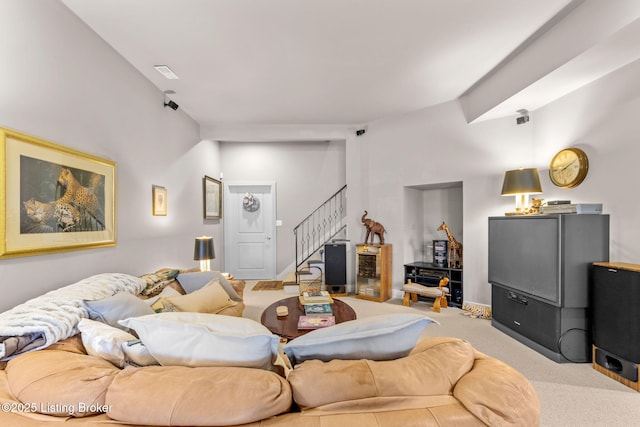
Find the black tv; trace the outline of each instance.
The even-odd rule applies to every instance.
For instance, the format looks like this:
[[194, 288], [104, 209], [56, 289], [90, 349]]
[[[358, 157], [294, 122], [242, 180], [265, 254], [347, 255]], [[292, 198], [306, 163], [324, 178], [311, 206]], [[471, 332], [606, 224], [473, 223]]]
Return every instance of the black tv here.
[[517, 291], [557, 306], [561, 306], [560, 283], [560, 252], [559, 247], [560, 231], [559, 216], [541, 216], [524, 218], [502, 217], [489, 218], [489, 265], [488, 278], [490, 283]]
[[589, 307], [589, 287], [592, 262], [609, 260], [609, 215], [589, 214], [567, 214], [565, 215], [540, 215], [516, 217], [489, 217], [489, 270], [488, 279], [491, 284], [525, 294], [546, 303], [565, 308]]

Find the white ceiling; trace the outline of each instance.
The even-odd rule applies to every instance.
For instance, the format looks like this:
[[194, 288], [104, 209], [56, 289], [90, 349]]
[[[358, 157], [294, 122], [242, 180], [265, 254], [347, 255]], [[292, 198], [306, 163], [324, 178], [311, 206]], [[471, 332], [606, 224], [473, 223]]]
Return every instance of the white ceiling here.
[[[485, 76], [517, 49], [533, 35], [544, 36], [558, 13], [571, 15], [594, 0], [212, 0], [60, 0], [73, 12], [163, 92], [170, 89], [176, 92], [170, 99], [202, 126], [247, 125], [356, 125], [453, 100], [465, 94], [472, 102], [474, 89], [492, 83]], [[571, 58], [563, 58], [541, 75], [530, 78], [481, 111], [494, 111], [503, 104], [502, 114], [515, 114], [515, 109], [526, 108], [526, 97], [504, 110], [504, 103], [532, 84], [564, 65], [562, 79], [572, 81], [568, 63], [579, 54], [573, 53]], [[609, 31], [589, 41], [579, 53], [586, 55], [603, 40], [627, 25], [617, 21]], [[179, 80], [168, 80], [154, 69], [153, 65], [167, 65], [179, 76]], [[534, 95], [538, 107], [545, 99], [538, 90]], [[610, 0], [602, 3], [630, 3], [625, 0]], [[563, 89], [548, 84], [556, 95]], [[635, 41], [630, 44], [637, 51], [639, 43]], [[633, 58], [622, 55], [626, 64]]]

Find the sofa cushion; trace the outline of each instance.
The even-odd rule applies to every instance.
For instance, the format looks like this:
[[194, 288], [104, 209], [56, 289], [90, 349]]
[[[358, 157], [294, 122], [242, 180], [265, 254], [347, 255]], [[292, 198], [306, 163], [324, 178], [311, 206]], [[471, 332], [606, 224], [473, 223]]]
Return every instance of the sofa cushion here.
[[82, 342], [81, 335], [79, 333], [70, 337], [56, 342], [45, 348], [39, 351], [54, 350], [58, 350], [81, 354], [87, 354], [86, 350]]
[[123, 328], [117, 321], [131, 317], [135, 317], [154, 313], [150, 306], [141, 299], [132, 294], [123, 292], [119, 292], [114, 295], [95, 301], [84, 301], [91, 319], [100, 321], [114, 327]]
[[531, 383], [520, 373], [500, 360], [490, 358], [477, 352], [474, 369], [458, 381], [453, 391], [454, 396], [464, 405], [466, 409], [488, 425], [513, 426], [530, 426], [539, 425], [540, 419], [540, 402], [536, 392]]
[[362, 406], [365, 400], [369, 398], [369, 406], [375, 407], [396, 398], [406, 404], [410, 397], [450, 395], [457, 381], [472, 369], [474, 361], [474, 350], [470, 344], [462, 340], [451, 338], [433, 339], [429, 346], [421, 346], [419, 351], [412, 352], [409, 356], [394, 360], [383, 361], [361, 360], [335, 360], [328, 362], [310, 360], [296, 366], [288, 377], [296, 403], [303, 409], [314, 408], [333, 404], [339, 406], [340, 410]]
[[102, 359], [92, 356], [57, 350], [46, 350], [27, 353], [19, 356], [9, 361], [6, 368], [7, 378], [12, 394], [22, 402], [27, 404], [35, 405], [40, 413], [58, 416], [69, 416], [80, 417], [105, 411], [105, 399], [106, 391], [115, 376], [120, 370], [110, 363]]
[[120, 323], [136, 331], [142, 342], [157, 361], [164, 365], [199, 366], [229, 366], [263, 368], [270, 369], [272, 362], [277, 356], [279, 338], [271, 333], [266, 327], [251, 319], [204, 313], [169, 312], [127, 319]]
[[424, 329], [428, 324], [436, 321], [419, 314], [410, 314], [403, 313], [376, 316], [345, 322], [329, 327], [312, 331], [292, 340], [282, 347], [292, 364], [297, 364], [306, 360], [315, 359], [326, 361], [337, 359], [356, 359], [387, 360], [406, 356], [415, 345]]
[[232, 425], [255, 422], [287, 411], [292, 404], [290, 387], [286, 380], [273, 372], [257, 369], [225, 367], [207, 367], [191, 368], [176, 366], [162, 366], [164, 367], [127, 368], [117, 375], [107, 392], [106, 403], [109, 408], [108, 416], [114, 419], [129, 424], [152, 425], [174, 425], [213, 426]]
[[192, 272], [180, 273], [177, 277], [178, 281], [187, 294], [202, 288], [203, 287], [216, 278], [232, 300], [237, 301], [242, 301], [242, 297], [237, 293], [230, 281], [225, 278], [220, 272], [214, 271], [200, 271], [196, 272]]

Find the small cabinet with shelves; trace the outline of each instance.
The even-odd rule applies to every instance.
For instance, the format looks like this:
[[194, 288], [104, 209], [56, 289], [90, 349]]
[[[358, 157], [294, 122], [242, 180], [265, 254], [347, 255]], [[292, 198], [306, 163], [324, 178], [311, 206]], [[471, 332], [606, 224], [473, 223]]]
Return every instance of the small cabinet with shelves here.
[[[461, 307], [463, 302], [463, 271], [459, 268], [452, 268], [444, 267], [434, 263], [422, 262], [415, 262], [404, 265], [404, 282], [407, 283], [410, 279], [411, 282], [427, 286], [437, 287], [440, 280], [444, 277], [450, 278], [448, 286], [451, 295], [448, 299], [449, 305], [457, 307]], [[429, 298], [421, 296], [419, 298]]]
[[355, 290], [357, 298], [365, 299], [380, 302], [388, 300], [391, 296], [392, 276], [392, 245], [388, 244], [356, 244], [356, 277]]

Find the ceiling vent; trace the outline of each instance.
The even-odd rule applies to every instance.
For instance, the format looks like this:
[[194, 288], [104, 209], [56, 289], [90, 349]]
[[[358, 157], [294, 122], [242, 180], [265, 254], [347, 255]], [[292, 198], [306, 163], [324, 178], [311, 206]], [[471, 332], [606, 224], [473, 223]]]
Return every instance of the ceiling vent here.
[[157, 65], [153, 67], [166, 78], [171, 80], [178, 79], [180, 78], [167, 66], [165, 65]]

